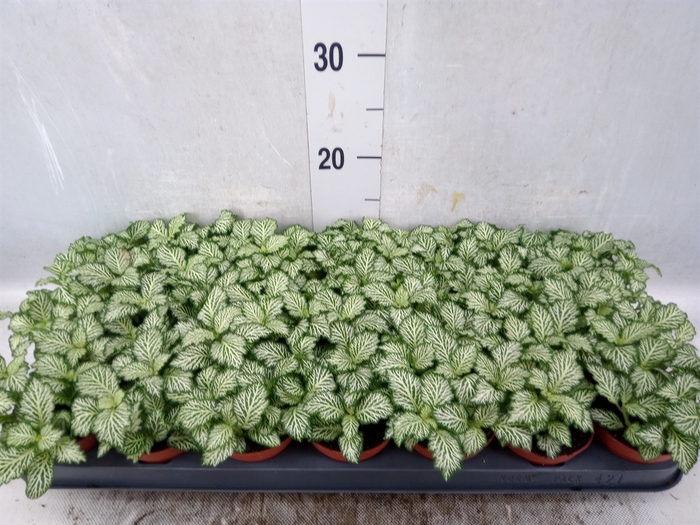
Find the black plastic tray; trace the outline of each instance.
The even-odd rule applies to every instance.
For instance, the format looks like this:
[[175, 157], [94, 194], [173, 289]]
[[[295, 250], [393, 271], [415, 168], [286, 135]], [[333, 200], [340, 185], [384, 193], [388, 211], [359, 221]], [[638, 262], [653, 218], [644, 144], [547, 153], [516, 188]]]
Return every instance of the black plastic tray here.
[[325, 457], [309, 444], [293, 443], [279, 456], [261, 463], [245, 463], [230, 459], [216, 467], [200, 466], [200, 454], [186, 453], [165, 464], [135, 464], [112, 452], [98, 459], [95, 450], [89, 452], [87, 462], [79, 465], [56, 465], [53, 488], [99, 488], [149, 490], [271, 492], [356, 492], [489, 493], [597, 491], [665, 491], [678, 483], [682, 476], [675, 462], [641, 465], [617, 458], [594, 441], [588, 450], [563, 465], [554, 467], [537, 467], [494, 442], [477, 456], [464, 462], [462, 469], [446, 483], [428, 459], [391, 444], [377, 456], [359, 464], [340, 463]]

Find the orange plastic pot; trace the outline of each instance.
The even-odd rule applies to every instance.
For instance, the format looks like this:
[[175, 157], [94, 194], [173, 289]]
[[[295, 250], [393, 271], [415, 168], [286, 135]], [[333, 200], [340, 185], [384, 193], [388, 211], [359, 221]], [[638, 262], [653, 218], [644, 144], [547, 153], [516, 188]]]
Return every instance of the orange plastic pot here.
[[142, 455], [139, 459], [139, 461], [144, 463], [159, 464], [166, 463], [179, 456], [186, 451], [170, 447], [169, 447], [162, 450]]
[[96, 436], [93, 434], [89, 434], [88, 436], [78, 439], [78, 444], [80, 448], [84, 453], [94, 448], [98, 444]]
[[508, 448], [517, 455], [525, 459], [535, 466], [556, 466], [567, 462], [587, 449], [593, 441], [594, 433], [591, 433], [589, 438], [585, 445], [570, 454], [562, 454], [553, 459], [536, 453], [508, 445]]
[[[324, 455], [339, 462], [347, 462], [347, 461], [340, 451], [334, 450], [318, 442], [312, 442], [312, 445]], [[363, 451], [360, 456], [359, 461], [363, 461], [375, 456], [385, 448], [388, 444], [390, 440], [386, 440], [374, 447]]]
[[669, 461], [672, 459], [670, 454], [666, 453], [652, 460], [644, 460], [638, 451], [629, 445], [617, 439], [608, 430], [595, 424], [595, 435], [607, 450], [619, 457], [628, 461], [641, 464], [651, 464]]
[[264, 461], [276, 456], [289, 446], [292, 440], [291, 436], [283, 440], [279, 446], [265, 449], [260, 451], [241, 453], [233, 453], [232, 458], [239, 461], [248, 462], [259, 462]]
[[[414, 447], [414, 450], [423, 456], [431, 460], [435, 460], [432, 454], [428, 448], [420, 444], [416, 444]], [[480, 451], [472, 455], [467, 456], [466, 454], [464, 457], [464, 461], [472, 458], [479, 454], [484, 449], [493, 441], [495, 435], [492, 433], [484, 446]]]

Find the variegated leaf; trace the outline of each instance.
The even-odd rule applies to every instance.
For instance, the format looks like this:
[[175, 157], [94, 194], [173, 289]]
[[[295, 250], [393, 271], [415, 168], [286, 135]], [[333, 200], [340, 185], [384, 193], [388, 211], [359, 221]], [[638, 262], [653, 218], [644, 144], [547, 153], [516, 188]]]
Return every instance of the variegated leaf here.
[[363, 398], [358, 405], [355, 411], [355, 416], [361, 425], [379, 422], [381, 420], [386, 419], [392, 414], [393, 410], [389, 397], [383, 393], [377, 392], [372, 392]]
[[99, 442], [109, 445], [117, 447], [121, 446], [125, 437], [129, 424], [130, 412], [127, 403], [123, 403], [114, 408], [100, 410], [93, 420], [93, 430]]
[[37, 380], [32, 380], [29, 384], [19, 404], [19, 414], [22, 419], [32, 425], [32, 427], [38, 430], [50, 422], [54, 412], [54, 396], [49, 387]]
[[395, 404], [406, 410], [418, 410], [421, 403], [421, 382], [417, 376], [407, 371], [394, 369], [387, 372], [387, 376], [389, 380], [389, 384], [392, 394], [392, 399]]
[[283, 430], [296, 441], [303, 441], [307, 436], [310, 430], [309, 415], [303, 407], [295, 406], [284, 410], [281, 421]]
[[537, 435], [536, 438], [538, 447], [546, 453], [547, 457], [554, 458], [560, 454], [562, 444], [559, 440], [550, 435]]
[[216, 406], [214, 402], [209, 400], [195, 400], [187, 401], [179, 410], [178, 419], [181, 425], [187, 429], [192, 429], [206, 425], [210, 421], [217, 416]]
[[621, 395], [621, 391], [618, 379], [615, 373], [601, 366], [590, 366], [589, 370], [595, 381], [595, 386], [597, 391], [612, 403], [617, 403], [619, 400]]
[[700, 440], [700, 407], [694, 399], [685, 399], [679, 402], [671, 404], [668, 408], [667, 413], [669, 418], [677, 430], [685, 435], [692, 436]]
[[560, 444], [571, 447], [572, 441], [571, 433], [569, 427], [565, 424], [559, 421], [550, 421], [547, 426], [546, 429], [550, 437], [556, 439]]
[[458, 434], [466, 433], [470, 426], [469, 416], [466, 410], [462, 405], [456, 404], [448, 404], [434, 409], [433, 414], [438, 423], [449, 430]]
[[70, 463], [74, 464], [86, 461], [85, 452], [83, 452], [75, 439], [69, 436], [63, 436], [58, 442], [54, 450], [55, 460], [60, 463]]
[[444, 479], [448, 480], [455, 472], [461, 468], [463, 459], [463, 453], [458, 441], [453, 434], [445, 430], [438, 430], [431, 434], [428, 444], [428, 447], [434, 458], [434, 466], [439, 469]]
[[619, 430], [624, 428], [624, 425], [618, 415], [613, 412], [614, 411], [592, 408], [591, 413], [594, 421], [609, 430]]
[[677, 462], [681, 470], [687, 474], [691, 467], [696, 463], [698, 456], [698, 439], [683, 435], [670, 428], [666, 434], [666, 447], [675, 462]]
[[412, 412], [403, 412], [392, 417], [390, 423], [394, 440], [399, 446], [408, 439], [413, 439], [416, 443], [425, 439], [432, 433], [430, 425], [417, 414]]
[[564, 394], [574, 388], [583, 378], [583, 372], [576, 359], [576, 355], [571, 352], [556, 352], [553, 357], [548, 375], [549, 376], [548, 389], [552, 394]]
[[329, 422], [334, 422], [339, 420], [344, 415], [345, 411], [342, 401], [338, 395], [330, 392], [321, 392], [316, 395], [307, 403], [306, 408], [310, 413], [318, 415], [323, 420]]
[[546, 401], [541, 399], [534, 393], [526, 390], [515, 392], [512, 397], [509, 409], [509, 422], [514, 423], [521, 423], [535, 427], [540, 427], [549, 419], [550, 411], [550, 406]]
[[32, 499], [36, 499], [45, 493], [51, 485], [53, 480], [53, 458], [50, 453], [45, 452], [36, 455], [28, 467], [26, 473], [26, 496]]

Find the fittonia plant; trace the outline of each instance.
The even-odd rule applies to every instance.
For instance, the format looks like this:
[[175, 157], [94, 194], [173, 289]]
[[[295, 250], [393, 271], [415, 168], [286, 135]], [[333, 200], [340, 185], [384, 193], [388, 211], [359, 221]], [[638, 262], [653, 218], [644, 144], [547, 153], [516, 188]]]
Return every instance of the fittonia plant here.
[[116, 373], [110, 366], [99, 363], [87, 363], [78, 370], [76, 384], [78, 395], [73, 402], [71, 409], [73, 414], [71, 425], [72, 431], [79, 436], [86, 436], [91, 433], [95, 434], [100, 444], [100, 454], [104, 454], [112, 448], [121, 448], [124, 444], [126, 435], [137, 413], [140, 396], [135, 392], [128, 396], [121, 387], [119, 379]]
[[196, 374], [195, 381], [169, 391], [168, 398], [181, 405], [178, 411], [177, 424], [196, 443], [192, 447], [202, 450], [205, 464], [216, 465], [235, 452], [241, 453], [246, 451], [245, 437], [266, 446], [276, 446], [280, 444], [278, 426], [281, 410], [270, 403], [274, 384], [272, 375], [265, 367], [245, 357], [258, 345], [264, 345], [269, 339], [288, 335], [289, 328], [282, 311], [284, 301], [277, 295], [282, 291], [269, 280], [265, 289], [272, 296], [258, 296], [237, 285], [234, 273], [226, 273], [219, 284], [211, 289], [195, 319], [185, 319], [177, 325], [183, 339], [172, 363], [172, 369]]
[[337, 439], [342, 453], [348, 461], [358, 462], [363, 449], [364, 440], [360, 426], [378, 422], [390, 416], [392, 412], [390, 399], [371, 366], [376, 357], [378, 345], [378, 336], [374, 332], [359, 330], [346, 323], [337, 321], [330, 324], [329, 342], [334, 346], [321, 354], [321, 360], [333, 373], [335, 382], [338, 386], [338, 392], [325, 392], [308, 401], [307, 409], [312, 416], [309, 437], [316, 441], [333, 441]]
[[623, 302], [619, 309], [610, 313], [608, 318], [589, 310], [587, 317], [592, 330], [598, 337], [596, 348], [602, 358], [602, 364], [589, 364], [588, 368], [593, 377], [596, 389], [615, 409], [595, 408], [592, 415], [600, 425], [611, 430], [624, 430], [624, 438], [638, 449], [644, 459], [654, 459], [666, 450], [686, 473], [695, 462], [700, 444], [700, 408], [698, 404], [700, 389], [700, 361], [693, 347], [687, 343], [695, 336], [695, 330], [675, 304], [663, 305], [648, 298], [640, 301], [635, 307]]
[[[143, 415], [133, 416], [119, 451], [135, 462], [143, 454], [150, 452], [154, 444], [166, 440], [171, 430], [170, 420], [175, 408], [164, 396], [166, 384], [181, 381], [182, 375], [178, 376], [166, 368], [166, 364], [171, 360], [175, 344], [179, 338], [179, 333], [169, 329], [165, 315], [159, 315], [154, 312], [148, 315], [138, 329], [138, 334], [130, 351], [119, 355], [112, 361], [112, 367], [126, 385], [128, 397], [132, 397]], [[170, 390], [172, 385], [168, 384]]]
[[309, 311], [311, 322], [311, 329], [316, 335], [327, 339], [331, 339], [331, 329], [334, 324], [347, 326], [361, 333], [368, 332], [377, 334], [384, 332], [387, 328], [387, 324], [381, 313], [368, 307], [366, 298], [360, 294], [348, 294], [343, 296], [329, 289], [322, 289], [315, 294], [310, 302]]
[[298, 441], [302, 441], [310, 436], [312, 414], [308, 407], [316, 396], [335, 391], [336, 387], [332, 374], [325, 366], [314, 358], [317, 339], [309, 335], [304, 327], [309, 323], [302, 323], [290, 334], [289, 345], [279, 342], [263, 342], [254, 349], [255, 356], [269, 368], [273, 377], [274, 389], [273, 404], [281, 410], [281, 427], [286, 434]]
[[430, 315], [416, 313], [404, 319], [398, 327], [398, 334], [381, 345], [382, 355], [376, 365], [376, 370], [387, 379], [395, 411], [388, 421], [387, 436], [393, 438], [396, 443], [411, 449], [420, 442], [425, 440], [435, 460], [435, 464], [447, 479], [460, 467], [464, 456], [475, 454], [486, 444], [487, 437], [481, 427], [495, 425], [498, 412], [494, 405], [477, 407], [468, 404], [474, 396], [476, 375], [470, 375], [477, 353], [477, 345], [460, 344]]
[[448, 381], [435, 373], [427, 373], [421, 376], [406, 370], [392, 369], [387, 372], [392, 399], [396, 407], [395, 412], [388, 421], [387, 436], [393, 439], [399, 446], [404, 445], [410, 449], [423, 440], [428, 440], [428, 447], [435, 459], [435, 465], [447, 479], [460, 468], [464, 455], [458, 436], [446, 425], [440, 424], [439, 415], [444, 411], [448, 419], [453, 419], [453, 415], [448, 411], [454, 397]]
[[[40, 497], [52, 484], [54, 463], [78, 463], [85, 460], [85, 456], [75, 440], [66, 434], [70, 421], [70, 415], [64, 411], [56, 411], [54, 395], [50, 388], [44, 384], [37, 378], [32, 378], [27, 383], [14, 407], [11, 399], [17, 395], [8, 395], [4, 391], [2, 410], [2, 434], [0, 438], [0, 483], [4, 484], [24, 474], [27, 482], [26, 493], [29, 498]], [[3, 387], [7, 388], [9, 374], [4, 370], [6, 378], [2, 380]], [[11, 364], [9, 369], [16, 368]]]
[[341, 453], [349, 462], [358, 463], [365, 446], [364, 436], [361, 426], [379, 422], [386, 419], [392, 412], [392, 406], [387, 392], [368, 389], [364, 391], [358, 391], [342, 388], [338, 393], [327, 392], [317, 396], [308, 404], [308, 409], [312, 416], [310, 426], [309, 439], [318, 442], [333, 442], [337, 440]]
[[[696, 461], [700, 442], [700, 359], [691, 343], [696, 331], [676, 305], [662, 305], [646, 295], [647, 263], [637, 257], [633, 244], [602, 233], [531, 232], [464, 220], [450, 228], [422, 226], [407, 232], [378, 220], [342, 221], [317, 234], [295, 225], [279, 233], [275, 220], [240, 220], [226, 210], [211, 225], [200, 227], [181, 215], [169, 221], [136, 221], [120, 233], [78, 239], [46, 269], [53, 275], [36, 283], [50, 288], [31, 291], [10, 319], [12, 361], [0, 361], [0, 481], [26, 475], [30, 497], [39, 496], [51, 483], [52, 462], [83, 460], [74, 438], [96, 433], [100, 455], [112, 449], [134, 460], [158, 442], [203, 453], [204, 464], [214, 465], [245, 449], [247, 440], [274, 447], [286, 433], [296, 439], [338, 440], [345, 457], [354, 462], [362, 450], [362, 424], [387, 420], [387, 436], [409, 448], [425, 439], [446, 479], [460, 467], [463, 457], [481, 450], [491, 432], [503, 443], [529, 449], [534, 440], [551, 457], [570, 442], [570, 428], [591, 431], [591, 421], [618, 431], [648, 460], [668, 451], [686, 473]], [[29, 367], [24, 360], [31, 349], [35, 360]]]
[[280, 416], [279, 410], [269, 404], [270, 393], [265, 387], [266, 372], [264, 368], [246, 361], [236, 370], [230, 369], [222, 370], [214, 366], [203, 369], [197, 375], [194, 387], [179, 409], [178, 422], [192, 437], [197, 446], [203, 453], [202, 464], [216, 466], [234, 453], [242, 453], [246, 451], [245, 437], [250, 438], [266, 446], [276, 446], [280, 444], [279, 435], [276, 431], [276, 426]]
[[585, 350], [591, 348], [587, 340], [573, 334], [580, 317], [578, 309], [565, 292], [566, 286], [549, 286], [553, 281], [544, 283], [541, 302], [532, 304], [526, 317], [527, 322], [510, 316], [504, 323], [506, 334], [517, 353], [521, 351], [521, 344], [525, 345], [522, 355], [518, 358], [527, 371], [527, 387], [513, 392], [509, 409], [509, 418], [512, 422], [527, 425], [536, 438], [538, 448], [554, 459], [560, 452], [561, 446], [572, 446], [570, 427], [575, 427], [584, 432], [593, 432], [593, 427], [589, 408], [595, 396], [595, 391], [584, 378], [583, 371], [579, 363], [577, 350]]
[[[319, 243], [322, 248], [317, 255], [321, 267], [327, 274], [328, 287], [351, 295], [360, 292], [369, 302], [369, 309], [380, 310], [387, 321], [397, 324], [415, 309], [426, 311], [437, 302], [435, 278], [418, 259], [409, 256], [409, 250], [398, 243], [395, 237], [400, 237], [399, 241], [405, 244], [405, 239], [395, 230], [380, 221], [365, 219], [361, 229], [342, 221], [338, 227], [330, 227], [329, 239]], [[357, 253], [357, 256], [348, 255], [348, 251]]]
[[559, 351], [552, 354], [551, 362], [530, 368], [527, 387], [513, 393], [509, 410], [509, 420], [514, 423], [519, 423], [527, 426], [531, 433], [535, 434], [537, 446], [551, 458], [558, 456], [563, 446], [572, 446], [571, 426], [585, 432], [593, 432], [593, 425], [589, 407], [595, 396], [595, 392], [584, 379], [583, 370], [577, 362], [575, 353], [570, 351]]
[[[465, 334], [469, 333], [466, 314], [460, 307], [448, 301], [441, 306], [439, 313], [441, 325], [428, 327], [432, 340], [436, 341], [435, 349], [436, 365], [435, 371], [450, 381], [456, 400], [468, 414], [470, 425], [470, 441], [462, 443], [467, 456], [477, 453], [487, 443], [487, 432], [494, 432], [502, 444], [512, 444], [518, 447], [529, 447], [531, 439], [530, 433], [522, 425], [509, 423], [507, 416], [507, 407], [509, 399], [507, 387], [508, 377], [512, 376], [519, 385], [523, 373], [517, 369], [504, 371], [505, 384], [499, 382], [497, 370], [487, 366], [494, 375], [478, 373], [478, 368], [484, 368], [484, 362], [476, 368], [478, 358], [481, 354], [481, 348], [474, 338]], [[503, 390], [500, 394], [488, 380], [490, 376]]]
[[505, 342], [486, 352], [478, 352], [475, 367], [476, 374], [470, 377], [471, 381], [461, 385], [463, 391], [459, 392], [461, 397], [473, 406], [490, 406], [497, 407], [498, 420], [490, 426], [502, 445], [511, 444], [520, 448], [530, 449], [530, 432], [526, 431], [527, 422], [517, 418], [512, 418], [510, 411], [514, 397], [521, 392], [528, 376], [526, 369], [520, 361], [521, 349], [519, 343]]

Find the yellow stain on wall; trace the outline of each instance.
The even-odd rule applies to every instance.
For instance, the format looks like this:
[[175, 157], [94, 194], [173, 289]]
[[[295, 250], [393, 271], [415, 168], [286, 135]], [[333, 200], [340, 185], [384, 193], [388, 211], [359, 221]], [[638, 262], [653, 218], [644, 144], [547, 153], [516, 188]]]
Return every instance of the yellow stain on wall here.
[[417, 191], [417, 203], [420, 204], [429, 194], [434, 193], [438, 193], [438, 189], [429, 184], [425, 184]]
[[453, 197], [451, 211], [454, 212], [457, 205], [460, 201], [464, 200], [466, 194], [457, 192], [453, 192]]

